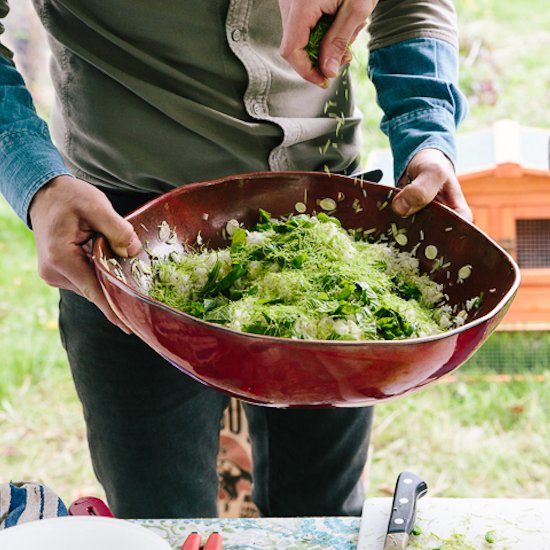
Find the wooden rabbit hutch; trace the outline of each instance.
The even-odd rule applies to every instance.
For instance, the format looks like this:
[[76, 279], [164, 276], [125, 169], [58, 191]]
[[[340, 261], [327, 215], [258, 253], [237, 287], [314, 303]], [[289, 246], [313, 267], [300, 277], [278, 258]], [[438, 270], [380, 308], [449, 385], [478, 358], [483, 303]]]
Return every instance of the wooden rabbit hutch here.
[[548, 163], [550, 130], [522, 127], [512, 121], [498, 121], [491, 129], [460, 136], [458, 140], [459, 161], [457, 167], [457, 175], [474, 216], [474, 223], [494, 239], [514, 257], [521, 269], [522, 279], [517, 295], [501, 326], [505, 330], [550, 330], [550, 173]]

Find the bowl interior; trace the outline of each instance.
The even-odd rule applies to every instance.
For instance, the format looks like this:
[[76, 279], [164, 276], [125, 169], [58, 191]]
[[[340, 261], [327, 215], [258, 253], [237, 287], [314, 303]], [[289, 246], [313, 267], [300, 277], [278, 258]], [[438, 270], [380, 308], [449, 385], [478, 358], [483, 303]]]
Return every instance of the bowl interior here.
[[[406, 244], [396, 245], [399, 249], [415, 253], [420, 265], [420, 270], [442, 285], [451, 305], [464, 308], [468, 300], [483, 295], [482, 306], [468, 312], [467, 323], [495, 313], [516, 290], [519, 279], [518, 268], [508, 254], [481, 231], [444, 206], [434, 202], [412, 217], [402, 218], [393, 213], [390, 203], [396, 191], [393, 187], [367, 182], [343, 176], [304, 172], [271, 172], [242, 175], [180, 187], [149, 202], [128, 216], [145, 248], [138, 257], [149, 264], [150, 254], [159, 255], [188, 246], [196, 247], [201, 244], [214, 248], [229, 245], [226, 223], [233, 218], [249, 228], [257, 222], [259, 209], [268, 210], [275, 218], [296, 212], [296, 204], [303, 203], [308, 214], [323, 211], [319, 202], [330, 197], [337, 207], [328, 213], [337, 217], [345, 228], [368, 230], [372, 236], [394, 242], [397, 234], [406, 235]], [[98, 267], [114, 276], [123, 272], [128, 291], [142, 295], [146, 293], [132, 273], [131, 261], [117, 258], [120, 268], [103, 260], [115, 257], [104, 237], [99, 237], [94, 249], [96, 259], [103, 258]], [[168, 234], [163, 224], [175, 232]]]

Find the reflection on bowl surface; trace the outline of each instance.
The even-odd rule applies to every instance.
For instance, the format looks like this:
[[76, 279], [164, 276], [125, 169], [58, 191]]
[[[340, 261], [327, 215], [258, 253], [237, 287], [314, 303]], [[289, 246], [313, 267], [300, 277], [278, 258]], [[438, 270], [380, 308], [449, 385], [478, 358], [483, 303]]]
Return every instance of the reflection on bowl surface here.
[[[234, 218], [249, 228], [256, 223], [259, 209], [268, 210], [275, 218], [294, 213], [296, 203], [305, 203], [308, 213], [320, 212], [319, 201], [330, 197], [338, 204], [334, 214], [346, 229], [374, 229], [374, 235], [385, 234], [405, 229], [408, 239], [402, 250], [415, 250], [421, 269], [442, 285], [451, 305], [462, 308], [466, 301], [483, 293], [483, 304], [469, 313], [464, 325], [436, 336], [406, 340], [350, 342], [346, 341], [297, 340], [243, 333], [192, 317], [148, 297], [132, 273], [131, 261], [116, 257], [102, 236], [94, 244], [94, 262], [103, 290], [117, 313], [134, 332], [173, 365], [204, 384], [246, 401], [277, 407], [365, 406], [407, 394], [429, 384], [463, 364], [495, 329], [511, 303], [519, 284], [519, 269], [509, 255], [478, 229], [444, 206], [433, 203], [416, 215], [406, 219], [397, 217], [389, 207], [394, 188], [342, 176], [305, 172], [272, 172], [247, 174], [180, 187], [149, 202], [128, 216], [145, 246], [139, 258], [149, 264], [151, 253], [160, 255], [184, 245], [197, 245], [197, 238], [212, 248], [227, 246], [226, 223]], [[177, 241], [160, 229], [164, 222], [177, 231]]]

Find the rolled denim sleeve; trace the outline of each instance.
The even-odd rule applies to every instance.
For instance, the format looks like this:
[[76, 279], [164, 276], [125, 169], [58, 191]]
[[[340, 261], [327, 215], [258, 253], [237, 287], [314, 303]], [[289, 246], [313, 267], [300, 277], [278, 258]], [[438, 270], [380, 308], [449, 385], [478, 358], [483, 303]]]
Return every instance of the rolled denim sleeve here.
[[20, 74], [8, 58], [0, 54], [0, 191], [21, 219], [29, 226], [28, 211], [33, 197], [43, 185], [56, 176], [70, 173], [64, 163], [61, 156], [53, 144], [46, 123], [36, 114], [31, 97]]
[[394, 173], [396, 181], [400, 178], [413, 156], [422, 149], [431, 148], [441, 150], [455, 165], [456, 159], [456, 148], [455, 137], [456, 129], [467, 113], [467, 101], [458, 88], [458, 52], [455, 46], [446, 41], [433, 38], [417, 38], [400, 42], [371, 51], [369, 57], [369, 74], [376, 88], [378, 102], [384, 113], [381, 123], [381, 129], [388, 136], [394, 159]]

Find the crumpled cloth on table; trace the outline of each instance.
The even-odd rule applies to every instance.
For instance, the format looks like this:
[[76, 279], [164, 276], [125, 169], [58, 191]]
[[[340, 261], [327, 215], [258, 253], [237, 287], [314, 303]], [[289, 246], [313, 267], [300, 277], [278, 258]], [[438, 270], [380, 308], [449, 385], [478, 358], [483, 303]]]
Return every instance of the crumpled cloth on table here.
[[6, 528], [31, 521], [61, 516], [67, 516], [68, 512], [66, 506], [57, 494], [43, 484], [31, 482], [11, 482], [0, 484], [0, 529]]

